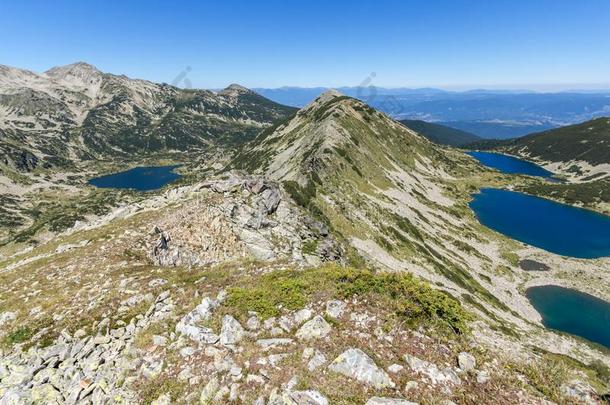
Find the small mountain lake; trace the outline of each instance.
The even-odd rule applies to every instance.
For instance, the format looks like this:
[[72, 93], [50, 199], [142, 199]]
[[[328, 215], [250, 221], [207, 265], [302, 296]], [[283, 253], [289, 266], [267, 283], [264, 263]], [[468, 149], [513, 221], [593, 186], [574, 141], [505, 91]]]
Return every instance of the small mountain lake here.
[[498, 153], [475, 151], [467, 152], [467, 154], [475, 158], [482, 164], [486, 166], [497, 170], [503, 173], [512, 174], [520, 174], [546, 178], [551, 180], [553, 173], [531, 162], [511, 156]]
[[149, 191], [158, 189], [182, 177], [173, 170], [181, 165], [173, 165], [169, 166], [138, 167], [125, 171], [94, 178], [88, 182], [95, 187], [103, 188], [134, 189], [140, 191]]
[[473, 195], [474, 199], [469, 204], [482, 224], [512, 238], [557, 254], [580, 258], [595, 258], [610, 256], [610, 217], [588, 210], [558, 203], [550, 200], [507, 190], [484, 188], [477, 194]]
[[571, 289], [552, 285], [533, 287], [526, 290], [526, 295], [530, 302], [540, 314], [546, 327], [582, 337], [610, 348], [610, 303], [588, 294]]

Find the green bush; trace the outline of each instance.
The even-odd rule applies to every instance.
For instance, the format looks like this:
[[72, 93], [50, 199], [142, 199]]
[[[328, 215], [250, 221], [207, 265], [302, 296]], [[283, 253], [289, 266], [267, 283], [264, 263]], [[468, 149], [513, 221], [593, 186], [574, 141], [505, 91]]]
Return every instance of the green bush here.
[[31, 338], [34, 334], [32, 330], [27, 327], [21, 327], [14, 330], [6, 335], [4, 339], [6, 344], [11, 345], [24, 342]]
[[303, 207], [307, 208], [312, 199], [314, 199], [316, 195], [316, 187], [314, 182], [308, 182], [306, 187], [299, 186], [301, 185], [295, 181], [285, 181], [281, 184], [283, 184], [285, 190], [292, 198], [297, 204]]
[[308, 241], [303, 244], [302, 248], [302, 252], [305, 254], [315, 254], [316, 251], [318, 246], [318, 240], [311, 240], [313, 241]]
[[351, 268], [330, 264], [318, 268], [299, 271], [293, 270], [275, 271], [252, 280], [244, 286], [230, 289], [227, 304], [244, 316], [249, 311], [256, 311], [264, 319], [281, 314], [280, 308], [295, 310], [301, 308], [314, 298], [327, 299], [337, 298], [346, 299], [356, 296], [368, 296], [383, 303], [384, 307], [388, 308], [403, 320], [413, 324], [427, 321], [439, 321], [450, 328], [453, 332], [462, 333], [468, 330], [467, 323], [473, 317], [463, 309], [458, 301], [444, 292], [432, 288], [426, 283], [407, 273], [374, 273], [369, 270]]

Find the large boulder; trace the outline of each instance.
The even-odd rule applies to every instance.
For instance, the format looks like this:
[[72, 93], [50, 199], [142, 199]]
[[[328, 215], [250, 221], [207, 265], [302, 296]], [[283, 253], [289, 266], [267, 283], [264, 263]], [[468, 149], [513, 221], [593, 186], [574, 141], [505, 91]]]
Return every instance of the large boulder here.
[[427, 376], [433, 385], [440, 384], [450, 384], [457, 385], [461, 384], [461, 380], [455, 371], [449, 368], [440, 369], [434, 364], [411, 355], [407, 354], [403, 357], [411, 369], [412, 370], [420, 374]]
[[364, 384], [372, 386], [376, 388], [381, 389], [395, 386], [394, 382], [392, 381], [387, 373], [376, 365], [374, 361], [365, 353], [361, 349], [351, 348], [344, 352], [339, 356], [330, 364], [329, 369], [333, 371], [354, 379]]
[[322, 316], [318, 315], [312, 319], [307, 322], [296, 332], [296, 336], [298, 339], [305, 340], [317, 339], [322, 338], [328, 335], [331, 331], [331, 326]]

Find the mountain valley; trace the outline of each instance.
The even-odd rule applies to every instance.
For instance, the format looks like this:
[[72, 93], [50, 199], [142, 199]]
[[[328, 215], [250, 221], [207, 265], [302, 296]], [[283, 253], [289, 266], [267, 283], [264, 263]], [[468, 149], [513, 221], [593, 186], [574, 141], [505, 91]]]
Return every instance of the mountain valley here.
[[[555, 254], [510, 238], [482, 225], [468, 204], [482, 188], [497, 188], [520, 191], [581, 187], [605, 180], [601, 175], [589, 178], [610, 163], [591, 155], [606, 145], [600, 136], [591, 152], [577, 152], [580, 158], [550, 157], [536, 137], [499, 145], [496, 150], [537, 161], [563, 175], [576, 163], [582, 172], [559, 184], [531, 176], [503, 173], [485, 167], [460, 149], [439, 145], [356, 98], [329, 89], [299, 110], [275, 103], [237, 84], [220, 91], [190, 90], [102, 73], [90, 65], [79, 63], [40, 74], [0, 67], [1, 229], [0, 242], [0, 403], [204, 403], [307, 404], [349, 403], [384, 404], [535, 404], [604, 403], [610, 389], [610, 354], [608, 347], [547, 328], [525, 293], [531, 286], [558, 285], [610, 301], [610, 258], [583, 259]], [[180, 180], [153, 191], [98, 189], [86, 183], [91, 177], [136, 166], [161, 166], [179, 163]], [[598, 200], [590, 208], [603, 211]]]

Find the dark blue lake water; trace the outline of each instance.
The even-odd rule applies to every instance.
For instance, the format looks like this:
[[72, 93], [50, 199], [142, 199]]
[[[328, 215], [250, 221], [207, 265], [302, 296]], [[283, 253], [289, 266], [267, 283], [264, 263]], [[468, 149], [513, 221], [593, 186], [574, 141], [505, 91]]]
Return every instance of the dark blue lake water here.
[[90, 179], [89, 183], [97, 187], [102, 188], [133, 189], [140, 191], [149, 191], [158, 189], [180, 178], [182, 176], [172, 171], [180, 165], [174, 165], [170, 166], [146, 167], [138, 167], [125, 171]]
[[562, 287], [549, 285], [530, 288], [526, 290], [526, 295], [530, 302], [542, 316], [543, 324], [547, 327], [582, 337], [610, 348], [610, 303], [585, 293]]
[[487, 152], [472, 151], [466, 153], [475, 158], [482, 164], [489, 167], [508, 174], [521, 174], [540, 177], [551, 178], [554, 174], [533, 163], [514, 157], [497, 153]]
[[587, 210], [516, 192], [504, 190], [487, 188], [474, 195], [470, 205], [480, 222], [484, 225], [517, 240], [561, 255], [582, 258], [596, 258], [610, 255], [610, 217]]

